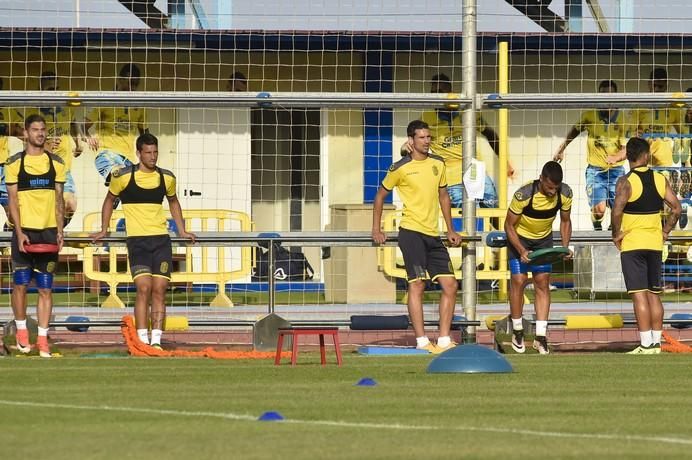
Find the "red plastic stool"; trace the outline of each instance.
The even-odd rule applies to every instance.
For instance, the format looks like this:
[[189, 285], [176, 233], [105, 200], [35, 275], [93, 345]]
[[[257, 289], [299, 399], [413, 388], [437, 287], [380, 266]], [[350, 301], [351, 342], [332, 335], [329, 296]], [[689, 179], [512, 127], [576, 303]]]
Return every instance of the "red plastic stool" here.
[[280, 365], [284, 336], [293, 336], [291, 362], [292, 367], [296, 365], [298, 352], [298, 337], [302, 335], [319, 335], [319, 340], [321, 359], [321, 364], [326, 366], [326, 356], [324, 335], [331, 335], [333, 339], [334, 343], [338, 366], [342, 365], [342, 357], [341, 353], [337, 327], [287, 327], [278, 329], [279, 333], [275, 361], [275, 365]]

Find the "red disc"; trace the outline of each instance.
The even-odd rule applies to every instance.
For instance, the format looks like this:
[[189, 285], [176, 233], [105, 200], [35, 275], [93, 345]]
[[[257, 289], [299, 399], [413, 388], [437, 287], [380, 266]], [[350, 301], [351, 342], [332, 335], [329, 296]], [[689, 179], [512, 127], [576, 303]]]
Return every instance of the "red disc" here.
[[42, 243], [36, 243], [34, 244], [27, 244], [24, 246], [27, 253], [58, 253], [58, 244]]

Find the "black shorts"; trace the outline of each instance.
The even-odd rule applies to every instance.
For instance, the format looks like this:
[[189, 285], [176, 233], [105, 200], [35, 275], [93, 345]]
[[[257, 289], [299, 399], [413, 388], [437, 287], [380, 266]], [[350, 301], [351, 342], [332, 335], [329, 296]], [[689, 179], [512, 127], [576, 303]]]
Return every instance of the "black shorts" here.
[[[529, 252], [534, 251], [540, 249], [551, 248], [554, 246], [553, 241], [553, 235], [551, 231], [547, 236], [540, 239], [529, 239], [519, 235], [519, 239], [522, 244]], [[521, 259], [521, 254], [519, 254], [515, 248], [508, 241], [508, 259]]]
[[[57, 267], [58, 257], [58, 253], [32, 253], [20, 252], [16, 232], [12, 232], [11, 253], [13, 270], [24, 269], [29, 269], [44, 273], [54, 273]], [[29, 239], [30, 243], [35, 244], [43, 243], [48, 244], [57, 244], [57, 228], [52, 228], [48, 229], [40, 230], [22, 229]]]
[[628, 293], [644, 291], [649, 291], [653, 293], [662, 293], [662, 251], [646, 250], [633, 250], [621, 253], [621, 262], [624, 280]]
[[155, 235], [151, 236], [143, 236], [127, 237], [128, 260], [133, 279], [142, 275], [150, 275], [163, 277], [170, 280], [171, 276], [172, 254], [172, 245], [169, 235]]
[[419, 279], [425, 279], [429, 277], [434, 282], [439, 276], [455, 276], [447, 248], [445, 247], [440, 238], [427, 235], [416, 231], [400, 228], [398, 236], [398, 245], [402, 253], [407, 273], [407, 280], [410, 282]]

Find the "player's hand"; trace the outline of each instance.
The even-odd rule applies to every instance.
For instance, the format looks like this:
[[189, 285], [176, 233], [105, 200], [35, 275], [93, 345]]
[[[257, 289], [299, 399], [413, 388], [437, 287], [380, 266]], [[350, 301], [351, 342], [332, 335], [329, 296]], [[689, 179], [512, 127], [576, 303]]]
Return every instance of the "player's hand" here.
[[193, 233], [185, 231], [181, 232], [180, 232], [179, 236], [183, 238], [185, 238], [191, 240], [191, 242], [193, 245], [196, 241], [196, 235]]
[[462, 239], [461, 235], [453, 231], [448, 231], [447, 234], [447, 239], [450, 245], [454, 247], [456, 247], [460, 245], [462, 241]]
[[553, 161], [559, 162], [562, 162], [564, 159], [564, 149], [560, 149], [554, 154]]
[[524, 249], [521, 253], [520, 260], [524, 263], [530, 263], [529, 254], [530, 256], [530, 251]]
[[610, 155], [606, 157], [606, 163], [609, 165], [613, 165], [617, 163], [618, 163], [619, 160], [617, 156], [613, 155]]
[[73, 157], [76, 158], [80, 156], [83, 152], [83, 150], [81, 146], [77, 145], [74, 151], [73, 152]]
[[386, 240], [386, 235], [380, 229], [372, 230], [372, 237], [373, 241], [377, 244], [383, 244]]
[[621, 251], [621, 245], [625, 235], [625, 233], [621, 231], [614, 235], [613, 236], [613, 242], [619, 251], [620, 249]]
[[666, 242], [668, 240], [670, 232], [663, 231], [662, 234], [663, 243], [664, 242]]
[[514, 167], [510, 161], [508, 161], [507, 164], [507, 177], [510, 178], [514, 178], [515, 176], [516, 171]]
[[96, 242], [100, 240], [104, 237], [106, 236], [107, 232], [102, 230], [98, 232], [90, 234], [89, 237], [91, 238], [92, 242]]
[[88, 137], [87, 139], [86, 137], [86, 142], [92, 150], [97, 151], [99, 148], [99, 142], [98, 138], [94, 137]]
[[31, 243], [27, 235], [20, 231], [18, 231], [17, 234], [17, 241], [20, 252], [24, 252], [25, 253], [27, 252], [25, 248], [25, 246], [31, 244]]
[[573, 259], [574, 255], [573, 251], [572, 250], [568, 248], [569, 252], [569, 253], [564, 255], [563, 258], [565, 261]]
[[412, 143], [408, 140], [402, 144], [400, 151], [401, 151], [402, 156], [406, 154], [408, 154], [412, 153], [413, 150]]
[[46, 145], [49, 151], [54, 153], [56, 149], [60, 146], [61, 142], [61, 138], [57, 137], [52, 137], [47, 139]]

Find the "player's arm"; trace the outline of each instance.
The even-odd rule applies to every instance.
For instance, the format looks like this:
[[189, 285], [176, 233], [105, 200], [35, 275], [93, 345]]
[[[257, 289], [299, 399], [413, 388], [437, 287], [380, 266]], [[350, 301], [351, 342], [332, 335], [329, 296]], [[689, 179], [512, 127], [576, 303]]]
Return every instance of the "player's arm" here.
[[516, 230], [516, 227], [519, 223], [521, 216], [520, 214], [516, 214], [509, 209], [507, 212], [504, 229], [509, 242], [520, 255], [522, 262], [527, 263], [529, 262], [528, 256], [529, 252], [523, 245]]
[[[563, 247], [567, 248], [569, 245], [571, 239], [572, 229], [571, 212], [571, 208], [567, 210], [560, 210], [560, 225], [561, 243]], [[573, 255], [571, 251], [568, 255], [565, 256], [565, 259], [570, 259]]]
[[451, 200], [446, 186], [439, 187], [439, 201], [442, 213], [446, 226], [447, 231], [446, 231], [448, 242], [453, 246], [458, 246], [461, 242], [462, 237], [453, 229], [451, 213]]
[[481, 131], [481, 133], [487, 140], [495, 154], [499, 157], [499, 137], [495, 131], [489, 126], [485, 126]]
[[196, 239], [196, 235], [192, 233], [186, 231], [185, 226], [185, 222], [183, 216], [182, 209], [178, 199], [176, 194], [167, 197], [170, 212], [176, 224], [178, 231], [178, 236], [183, 238], [190, 239], [193, 244]]
[[371, 235], [374, 242], [378, 244], [383, 244], [386, 240], [386, 236], [381, 229], [381, 223], [384, 201], [389, 192], [385, 187], [380, 186], [374, 200], [373, 207], [373, 218]]
[[567, 134], [564, 141], [560, 145], [553, 158], [554, 162], [555, 161], [561, 162], [564, 158], [564, 152], [566, 148], [574, 139], [580, 135], [581, 131], [575, 124]]
[[56, 182], [55, 185], [56, 220], [57, 234], [57, 242], [59, 249], [59, 251], [62, 250], [64, 239], [64, 234], [63, 232], [64, 228], [65, 205], [63, 196], [64, 190], [64, 183]]
[[103, 238], [107, 234], [111, 219], [115, 201], [117, 197], [109, 190], [105, 196], [101, 211], [101, 230], [97, 232], [90, 235], [91, 239], [95, 242]]
[[622, 240], [624, 238], [624, 234], [621, 230], [622, 220], [624, 212], [624, 209], [631, 195], [631, 186], [626, 176], [621, 176], [618, 180], [616, 186], [616, 191], [614, 204], [611, 213], [612, 239], [617, 248], [620, 249]]
[[664, 199], [666, 204], [670, 209], [668, 216], [662, 230], [663, 232], [663, 240], [666, 241], [671, 231], [673, 230], [679, 219], [682, 211], [681, 205], [676, 195], [667, 179], [666, 180], [666, 189]]
[[23, 231], [21, 226], [20, 213], [18, 203], [18, 187], [17, 183], [6, 183], [7, 188], [9, 203], [10, 220], [14, 225], [14, 231], [16, 232], [18, 245], [20, 252], [26, 252], [24, 248], [26, 244], [30, 243], [29, 239]]
[[100, 109], [95, 109], [85, 116], [81, 123], [77, 122], [80, 125], [78, 129], [82, 136], [82, 140], [87, 143], [92, 150], [97, 151], [99, 147], [99, 142], [98, 137], [91, 135], [90, 130], [99, 119], [101, 115], [100, 114]]

